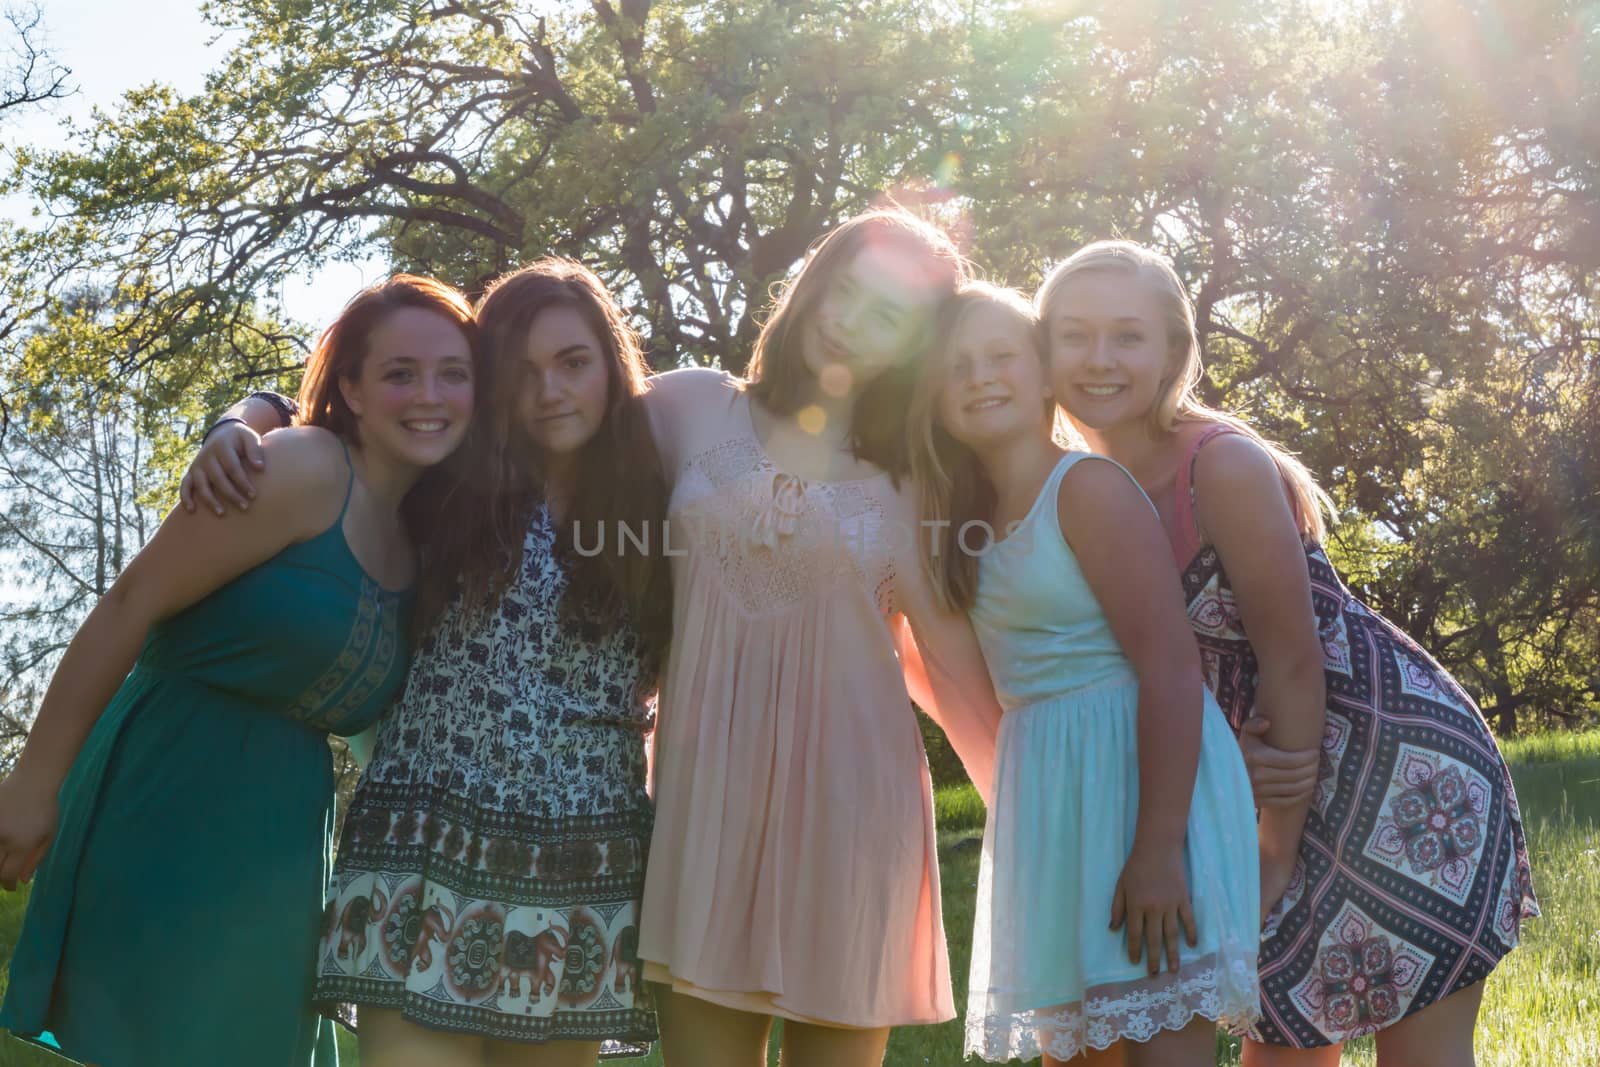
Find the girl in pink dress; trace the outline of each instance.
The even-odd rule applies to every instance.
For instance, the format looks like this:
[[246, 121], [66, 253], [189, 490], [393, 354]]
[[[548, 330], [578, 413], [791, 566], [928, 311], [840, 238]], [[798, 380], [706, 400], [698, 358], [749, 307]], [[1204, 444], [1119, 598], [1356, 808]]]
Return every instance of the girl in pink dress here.
[[910, 487], [904, 423], [917, 361], [929, 346], [936, 309], [964, 280], [964, 262], [944, 234], [901, 211], [858, 216], [824, 237], [781, 296], [757, 343], [747, 381], [702, 368], [658, 376], [646, 398], [672, 489], [667, 550], [673, 555], [674, 636], [662, 687], [654, 760], [656, 819], [643, 900], [639, 954], [653, 982], [668, 1065], [764, 1064], [772, 1019], [784, 1018], [784, 1063], [847, 1067], [880, 1063], [890, 1027], [954, 1018], [941, 914], [930, 781], [896, 645], [909, 649], [906, 622], [926, 667], [927, 691], [913, 694], [941, 723], [986, 797], [999, 714], [977, 642], [964, 616], [938, 607], [917, 560], [918, 506]]

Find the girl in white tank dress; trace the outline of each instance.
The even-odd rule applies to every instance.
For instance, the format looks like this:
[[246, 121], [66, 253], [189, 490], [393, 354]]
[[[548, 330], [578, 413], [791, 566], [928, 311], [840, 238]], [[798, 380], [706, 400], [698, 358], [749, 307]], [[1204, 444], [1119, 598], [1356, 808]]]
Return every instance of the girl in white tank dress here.
[[1256, 1015], [1259, 896], [1252, 793], [1235, 738], [1203, 683], [1157, 515], [1126, 470], [1101, 456], [1060, 450], [1051, 439], [1052, 410], [1030, 310], [1018, 295], [974, 285], [957, 297], [941, 335], [947, 342], [926, 373], [911, 417], [925, 525], [950, 532], [937, 553], [925, 537], [925, 567], [949, 602], [969, 608], [1003, 711], [980, 871], [966, 1023], [966, 1051], [996, 1061], [1045, 1055], [1046, 1064], [1122, 1044], [1128, 1063], [1212, 1063], [1216, 1022], [1246, 1026]]

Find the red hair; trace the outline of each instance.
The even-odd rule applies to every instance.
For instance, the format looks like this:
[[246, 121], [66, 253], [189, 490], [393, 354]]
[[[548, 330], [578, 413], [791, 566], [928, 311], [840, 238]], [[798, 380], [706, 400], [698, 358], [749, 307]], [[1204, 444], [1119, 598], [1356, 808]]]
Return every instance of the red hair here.
[[437, 313], [457, 326], [476, 350], [476, 318], [464, 294], [438, 279], [399, 273], [386, 281], [362, 290], [347, 303], [337, 318], [319, 336], [306, 365], [297, 399], [299, 410], [297, 424], [321, 427], [352, 441], [359, 440], [358, 421], [340, 392], [339, 383], [359, 378], [372, 332], [393, 312], [403, 308], [416, 308]]

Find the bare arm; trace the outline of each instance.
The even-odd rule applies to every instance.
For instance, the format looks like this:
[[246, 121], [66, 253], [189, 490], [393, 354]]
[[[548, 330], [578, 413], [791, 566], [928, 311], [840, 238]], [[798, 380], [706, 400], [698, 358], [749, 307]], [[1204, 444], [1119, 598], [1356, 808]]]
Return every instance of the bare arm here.
[[896, 649], [909, 695], [914, 703], [926, 709], [933, 701], [932, 690], [920, 650], [917, 646], [909, 624], [904, 615], [896, 615], [891, 623]]
[[281, 412], [271, 403], [257, 397], [247, 397], [234, 404], [216, 422], [180, 483], [180, 502], [186, 511], [194, 512], [197, 506], [204, 506], [220, 517], [225, 515], [224, 500], [244, 512], [256, 494], [250, 470], [261, 471], [266, 466], [260, 437], [286, 425]]
[[910, 697], [942, 728], [985, 804], [992, 803], [995, 749], [1001, 713], [981, 649], [966, 614], [943, 610], [937, 604], [921, 568], [914, 561], [898, 570], [902, 584], [897, 590], [904, 618], [893, 620], [902, 666]]
[[1139, 798], [1135, 839], [1113, 903], [1113, 928], [1126, 921], [1130, 961], [1145, 953], [1149, 973], [1157, 973], [1164, 955], [1174, 972], [1179, 968], [1179, 926], [1193, 945], [1197, 934], [1183, 870], [1183, 849], [1199, 756], [1203, 706], [1203, 682], [1197, 648], [1184, 611], [1180, 581], [1158, 516], [1130, 476], [1111, 462], [1096, 459], [1079, 461], [1062, 480], [1058, 501], [1058, 521], [1078, 563], [1139, 683], [1137, 718]]
[[[1325, 715], [1325, 683], [1322, 647], [1312, 603], [1309, 573], [1299, 531], [1278, 470], [1270, 456], [1255, 443], [1238, 435], [1223, 435], [1200, 449], [1195, 468], [1197, 518], [1228, 574], [1246, 633], [1256, 654], [1260, 670], [1255, 713], [1268, 721], [1263, 740], [1276, 749], [1320, 751]], [[1310, 804], [1309, 790], [1289, 804], [1262, 807], [1258, 831], [1263, 871], [1263, 909], [1271, 908], [1287, 885]]]
[[203, 518], [176, 508], [85, 619], [56, 669], [15, 769], [0, 785], [0, 884], [9, 889], [32, 874], [55, 830], [57, 792], [91, 729], [133, 666], [151, 626], [183, 610], [292, 543], [314, 534], [336, 518], [344, 486], [344, 470], [336, 439], [322, 431], [307, 430], [269, 448], [280, 470], [261, 482], [261, 496], [267, 506], [239, 518], [222, 538]]
[[670, 481], [685, 450], [685, 439], [695, 424], [696, 418], [729, 402], [736, 387], [736, 381], [722, 371], [703, 367], [689, 367], [654, 375], [648, 379], [648, 389], [641, 397], [659, 456]]

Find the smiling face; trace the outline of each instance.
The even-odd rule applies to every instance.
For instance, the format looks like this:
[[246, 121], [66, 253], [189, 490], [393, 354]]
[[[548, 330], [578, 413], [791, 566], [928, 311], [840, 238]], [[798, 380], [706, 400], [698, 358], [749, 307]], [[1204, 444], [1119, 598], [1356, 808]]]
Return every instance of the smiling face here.
[[517, 399], [519, 421], [533, 443], [553, 459], [573, 457], [601, 428], [607, 414], [610, 389], [606, 350], [583, 314], [574, 306], [557, 304], [537, 314], [528, 331], [522, 360], [520, 392]]
[[1044, 322], [1049, 349], [1050, 375], [1057, 400], [1082, 427], [1100, 432], [1111, 431], [1132, 421], [1149, 419], [1174, 371], [1172, 347], [1168, 340], [1163, 306], [1158, 295], [1132, 272], [1123, 270], [1087, 270], [1065, 281], [1050, 298]]
[[941, 294], [929, 283], [926, 256], [916, 256], [891, 241], [867, 243], [825, 286], [803, 328], [803, 356], [807, 368], [827, 394], [839, 397], [861, 390], [888, 369], [907, 360], [923, 337]]
[[972, 304], [957, 321], [954, 333], [943, 348], [936, 413], [939, 424], [959, 443], [976, 448], [1021, 435], [1048, 433], [1049, 388], [1032, 321], [1014, 309], [992, 301]]
[[387, 313], [368, 333], [365, 352], [356, 377], [339, 381], [340, 392], [357, 421], [362, 447], [383, 449], [401, 461], [424, 467], [440, 462], [460, 444], [468, 428], [473, 406], [474, 382], [471, 343], [455, 322], [436, 312], [417, 307], [401, 307]]

